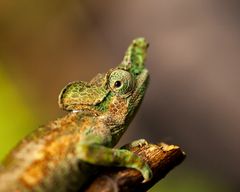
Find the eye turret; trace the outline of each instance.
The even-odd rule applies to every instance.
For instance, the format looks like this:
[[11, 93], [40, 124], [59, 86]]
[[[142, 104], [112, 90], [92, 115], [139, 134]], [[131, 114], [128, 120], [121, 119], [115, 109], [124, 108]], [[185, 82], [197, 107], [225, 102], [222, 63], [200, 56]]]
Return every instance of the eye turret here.
[[115, 70], [110, 74], [109, 81], [109, 86], [111, 90], [115, 93], [119, 95], [128, 95], [133, 89], [135, 84], [134, 83], [134, 79], [130, 73], [124, 70], [118, 69], [116, 70]]

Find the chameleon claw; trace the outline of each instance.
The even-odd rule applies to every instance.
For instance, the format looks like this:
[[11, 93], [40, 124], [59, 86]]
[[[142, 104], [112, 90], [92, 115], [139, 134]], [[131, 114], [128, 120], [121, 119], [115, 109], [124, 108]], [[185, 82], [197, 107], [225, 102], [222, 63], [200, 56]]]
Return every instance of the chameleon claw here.
[[148, 165], [146, 163], [145, 165], [141, 172], [144, 179], [142, 182], [143, 183], [145, 183], [152, 179], [153, 175], [152, 171]]
[[144, 139], [139, 139], [134, 141], [130, 144], [131, 146], [132, 147], [141, 147], [145, 145], [148, 145], [148, 142]]
[[121, 149], [129, 149], [137, 147], [141, 147], [145, 145], [148, 145], [148, 142], [144, 139], [137, 139], [139, 140], [132, 141], [132, 142], [121, 147]]

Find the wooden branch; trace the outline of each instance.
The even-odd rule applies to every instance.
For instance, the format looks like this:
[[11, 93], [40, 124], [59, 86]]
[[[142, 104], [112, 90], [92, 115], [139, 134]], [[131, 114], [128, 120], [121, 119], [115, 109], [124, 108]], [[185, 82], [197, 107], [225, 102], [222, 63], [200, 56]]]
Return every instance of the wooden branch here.
[[145, 183], [142, 183], [143, 178], [139, 172], [133, 169], [125, 168], [108, 168], [100, 173], [90, 185], [86, 188], [85, 192], [145, 192], [152, 187], [155, 183], [164, 178], [167, 173], [172, 169], [183, 161], [185, 157], [185, 153], [177, 146], [172, 145], [168, 145], [164, 143], [161, 143], [157, 145], [152, 144], [148, 144], [143, 146], [130, 148], [130, 150], [140, 156], [148, 163], [151, 168], [153, 172], [153, 178], [149, 181]]

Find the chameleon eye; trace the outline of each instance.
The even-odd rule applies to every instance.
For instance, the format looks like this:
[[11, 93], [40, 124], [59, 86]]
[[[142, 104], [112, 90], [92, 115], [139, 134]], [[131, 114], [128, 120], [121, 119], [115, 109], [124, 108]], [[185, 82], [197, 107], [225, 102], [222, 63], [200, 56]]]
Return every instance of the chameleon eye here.
[[122, 83], [121, 85], [121, 81], [116, 81], [114, 84], [115, 87], [117, 88], [121, 87]]
[[110, 74], [109, 81], [109, 83], [110, 89], [114, 92], [118, 94], [125, 94], [131, 92], [134, 86], [134, 80], [129, 72], [122, 70], [118, 69], [114, 71]]

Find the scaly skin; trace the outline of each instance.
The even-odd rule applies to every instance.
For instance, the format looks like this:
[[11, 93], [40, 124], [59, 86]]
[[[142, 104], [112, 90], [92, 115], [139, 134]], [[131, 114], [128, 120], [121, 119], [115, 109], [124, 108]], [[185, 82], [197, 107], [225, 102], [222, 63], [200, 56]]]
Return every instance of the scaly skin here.
[[[139, 157], [125, 148], [117, 149], [113, 148], [127, 128], [129, 124], [141, 103], [147, 87], [148, 77], [148, 72], [144, 65], [148, 45], [142, 37], [134, 40], [128, 49], [122, 62], [115, 68], [110, 70], [105, 74], [99, 74], [88, 83], [80, 81], [68, 84], [61, 92], [59, 98], [59, 107], [70, 112], [66, 115], [39, 128], [19, 143], [4, 160], [0, 175], [0, 192], [26, 192], [30, 191], [51, 192], [56, 191], [60, 192], [78, 191], [83, 185], [99, 168], [99, 166], [118, 166], [134, 168], [141, 172], [144, 178], [144, 182], [152, 178], [152, 172], [148, 165]], [[139, 142], [133, 142], [133, 145], [144, 144], [145, 140], [139, 140]]]

